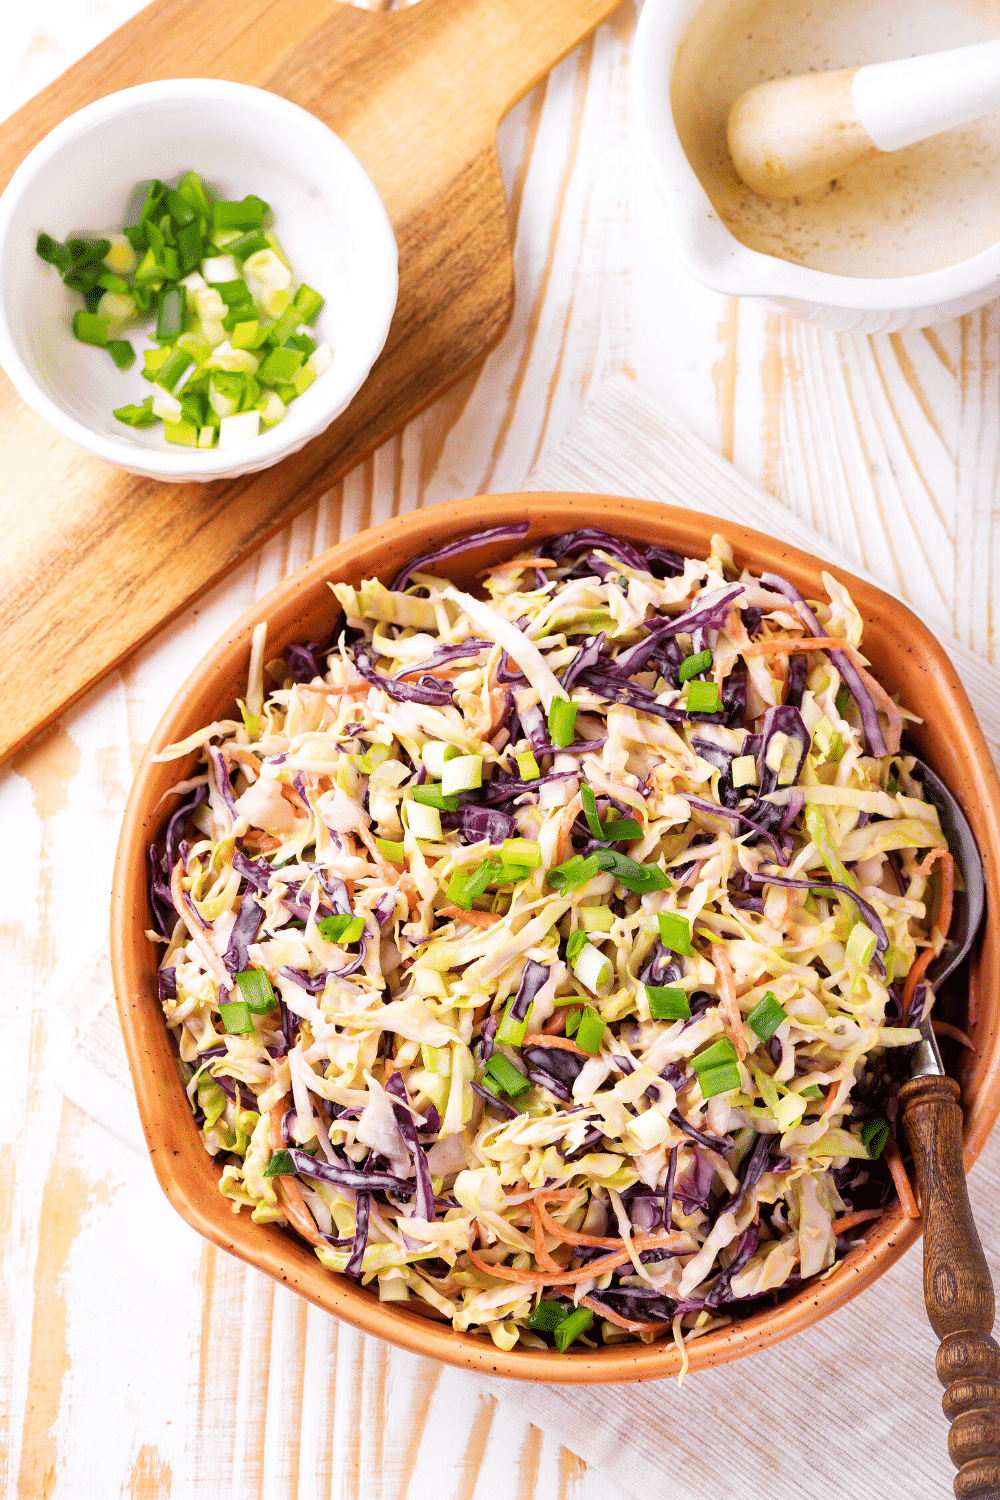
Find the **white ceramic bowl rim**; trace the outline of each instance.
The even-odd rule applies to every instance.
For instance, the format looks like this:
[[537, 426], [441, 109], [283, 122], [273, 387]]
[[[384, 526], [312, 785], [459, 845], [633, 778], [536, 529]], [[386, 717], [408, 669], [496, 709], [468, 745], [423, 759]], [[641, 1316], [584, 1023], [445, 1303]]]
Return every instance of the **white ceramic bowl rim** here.
[[[8, 243], [25, 192], [40, 170], [54, 160], [67, 144], [82, 133], [126, 115], [140, 105], [202, 101], [230, 103], [235, 112], [251, 107], [312, 137], [318, 152], [336, 154], [375, 223], [383, 225], [387, 249], [391, 246], [394, 275], [375, 311], [366, 356], [365, 376], [384, 345], [396, 305], [395, 242], [392, 227], [377, 189], [353, 151], [324, 123], [308, 111], [277, 94], [241, 83], [207, 78], [159, 80], [121, 90], [94, 101], [56, 125], [23, 159], [0, 197], [0, 286], [4, 285], [4, 263]], [[189, 477], [196, 466], [199, 478], [210, 479], [263, 468], [301, 447], [306, 440], [322, 431], [337, 412], [318, 423], [316, 407], [304, 412], [292, 404], [283, 420], [243, 447], [202, 451], [185, 447], [141, 450], [131, 443], [124, 428], [120, 438], [99, 433], [77, 421], [39, 387], [23, 361], [10, 332], [4, 307], [0, 300], [0, 362], [21, 398], [64, 437], [111, 463], [166, 479]]]
[[634, 46], [633, 77], [637, 117], [647, 158], [671, 210], [682, 259], [693, 275], [709, 288], [729, 294], [787, 298], [839, 308], [872, 311], [899, 311], [944, 303], [985, 290], [1000, 277], [1000, 242], [955, 265], [916, 275], [888, 278], [850, 277], [819, 271], [748, 248], [729, 231], [716, 213], [681, 144], [671, 106], [671, 83], [677, 49], [687, 24], [703, 0], [646, 0], [638, 24]]

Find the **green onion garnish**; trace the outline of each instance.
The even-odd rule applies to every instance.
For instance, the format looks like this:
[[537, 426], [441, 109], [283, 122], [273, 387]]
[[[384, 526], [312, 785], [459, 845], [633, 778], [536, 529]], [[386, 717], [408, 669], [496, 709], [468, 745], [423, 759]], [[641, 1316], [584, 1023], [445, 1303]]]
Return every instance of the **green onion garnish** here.
[[103, 348], [107, 346], [109, 326], [108, 321], [93, 314], [80, 310], [73, 315], [73, 332], [76, 339], [81, 342], [90, 345]]
[[596, 800], [592, 789], [585, 783], [580, 787], [581, 804], [591, 833], [594, 838], [610, 842], [641, 837], [642, 833], [641, 825], [634, 820], [613, 819], [602, 825], [596, 812]]
[[72, 257], [67, 247], [42, 231], [38, 236], [36, 242], [36, 252], [44, 261], [55, 266], [58, 271], [62, 274], [69, 270], [73, 264]]
[[273, 1153], [263, 1173], [264, 1178], [271, 1178], [277, 1176], [296, 1176], [296, 1169], [290, 1154], [287, 1150], [280, 1150]]
[[254, 1026], [249, 1005], [243, 1000], [219, 1004], [220, 1015], [224, 1029], [227, 1034], [243, 1034], [254, 1030]]
[[556, 1345], [560, 1352], [564, 1353], [576, 1338], [587, 1331], [594, 1322], [594, 1314], [589, 1308], [581, 1307], [571, 1312], [556, 1328], [553, 1335]]
[[157, 308], [156, 339], [161, 342], [171, 342], [177, 339], [185, 329], [187, 297], [187, 287], [180, 285], [172, 285], [162, 289], [158, 295]]
[[528, 1012], [524, 1019], [520, 1022], [512, 1017], [511, 1012], [516, 996], [512, 995], [508, 999], [503, 1016], [495, 1034], [497, 1045], [520, 1046], [523, 1042], [525, 1036], [533, 1005], [529, 1006]]
[[881, 1156], [890, 1133], [889, 1126], [885, 1119], [881, 1117], [876, 1117], [868, 1121], [862, 1126], [861, 1133], [862, 1142], [865, 1146], [870, 1159], [876, 1159]]
[[592, 790], [585, 782], [580, 785], [580, 795], [582, 808], [592, 836], [596, 839], [603, 839], [605, 835], [596, 810], [596, 799]]
[[565, 1026], [565, 1033], [568, 1037], [572, 1037], [577, 1031], [583, 1015], [583, 1010], [574, 1008], [568, 1013]]
[[251, 1013], [264, 1014], [273, 1010], [277, 1003], [275, 995], [266, 971], [260, 967], [237, 972], [236, 979], [242, 997]]
[[576, 1043], [584, 1051], [595, 1056], [599, 1051], [606, 1027], [605, 1021], [593, 1008], [588, 1006], [583, 1011], [576, 1032]]
[[346, 914], [335, 914], [320, 920], [316, 925], [321, 936], [328, 941], [344, 944], [358, 942], [365, 930], [365, 917]]
[[527, 1323], [530, 1328], [540, 1332], [554, 1332], [557, 1327], [566, 1320], [572, 1310], [569, 1304], [548, 1300], [541, 1300], [527, 1318]]
[[682, 683], [696, 677], [711, 666], [713, 658], [711, 650], [707, 649], [688, 657], [681, 663], [678, 674], [679, 680]]
[[721, 1038], [704, 1052], [693, 1058], [692, 1063], [699, 1081], [702, 1094], [705, 1099], [723, 1093], [738, 1089], [741, 1083], [735, 1050], [728, 1038]]
[[678, 913], [670, 912], [660, 912], [657, 917], [660, 939], [663, 945], [673, 952], [683, 956], [693, 956], [690, 925], [688, 918]]
[[616, 880], [633, 892], [642, 894], [671, 887], [671, 883], [666, 875], [655, 865], [644, 865], [617, 851], [602, 849], [595, 852], [593, 858], [597, 859], [600, 869], [613, 874]]
[[686, 708], [689, 712], [708, 713], [715, 713], [722, 709], [720, 687], [715, 682], [691, 681], [688, 686], [688, 692]]
[[586, 932], [581, 929], [577, 929], [571, 933], [567, 941], [566, 948], [567, 961], [573, 965], [583, 949], [589, 944], [590, 940]]
[[502, 860], [508, 865], [523, 865], [527, 870], [541, 867], [542, 859], [540, 843], [521, 839], [505, 839], [501, 851]]
[[540, 778], [541, 772], [537, 761], [532, 751], [528, 750], [515, 755], [515, 760], [522, 780], [526, 781]]
[[106, 347], [118, 369], [124, 370], [130, 368], [135, 361], [135, 353], [132, 345], [129, 341], [121, 339], [108, 340]]
[[835, 704], [837, 712], [842, 720], [845, 716], [846, 712], [851, 696], [850, 691], [846, 685], [842, 684], [837, 693], [835, 699]]
[[391, 863], [403, 866], [405, 862], [405, 851], [402, 843], [376, 838], [375, 843], [377, 849], [384, 859]]
[[863, 922], [859, 921], [852, 929], [846, 947], [846, 956], [862, 967], [867, 966], [877, 946], [876, 934]]
[[474, 899], [484, 894], [487, 888], [501, 871], [501, 863], [496, 860], [487, 859], [482, 861], [475, 871], [470, 873], [466, 870], [458, 870], [451, 876], [446, 893], [448, 901], [467, 910], [471, 910]]
[[808, 1085], [798, 1091], [800, 1098], [819, 1099], [823, 1097], [822, 1090], [816, 1085]]
[[457, 793], [448, 795], [443, 794], [439, 783], [426, 783], [428, 784], [412, 787], [412, 797], [418, 803], [441, 810], [456, 811], [459, 806], [459, 797]]
[[153, 425], [159, 420], [152, 411], [152, 397], [148, 397], [141, 405], [131, 404], [116, 409], [113, 414], [120, 422], [133, 427], [141, 428]]
[[486, 1071], [494, 1078], [501, 1089], [511, 1097], [515, 1097], [530, 1087], [530, 1082], [501, 1052], [493, 1052], [486, 1066]]
[[654, 1019], [690, 1019], [691, 1014], [689, 1000], [684, 990], [675, 986], [657, 986], [645, 985], [649, 1006], [650, 1016]]
[[256, 195], [251, 194], [238, 202], [222, 200], [216, 201], [212, 209], [213, 225], [216, 230], [227, 229], [237, 229], [244, 230], [262, 228], [264, 214], [268, 209], [268, 205]]
[[761, 1042], [768, 1040], [782, 1023], [788, 1019], [786, 1012], [771, 991], [767, 991], [764, 996], [745, 1019]]
[[552, 745], [558, 748], [563, 748], [573, 743], [575, 732], [575, 723], [578, 709], [576, 704], [561, 698], [553, 698], [548, 713], [548, 731]]
[[307, 285], [303, 283], [298, 289], [293, 300], [292, 309], [296, 313], [298, 323], [312, 324], [324, 304], [324, 300], [320, 295]]
[[546, 875], [546, 883], [563, 895], [586, 884], [598, 874], [601, 868], [597, 854], [587, 857], [575, 856], [560, 865], [549, 870]]

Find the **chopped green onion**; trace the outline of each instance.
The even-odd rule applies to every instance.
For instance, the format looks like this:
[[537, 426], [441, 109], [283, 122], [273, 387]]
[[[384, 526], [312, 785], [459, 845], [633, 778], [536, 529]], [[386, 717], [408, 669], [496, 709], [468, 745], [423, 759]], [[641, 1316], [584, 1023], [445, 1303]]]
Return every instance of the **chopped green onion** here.
[[597, 813], [595, 796], [589, 785], [583, 782], [580, 786], [580, 795], [582, 808], [592, 836], [596, 839], [604, 839], [604, 832]]
[[211, 214], [211, 204], [201, 179], [197, 173], [192, 170], [184, 174], [178, 183], [176, 191], [177, 195], [184, 200], [194, 209], [197, 214], [208, 218]]
[[481, 1087], [487, 1090], [494, 1098], [498, 1098], [503, 1092], [503, 1090], [496, 1080], [484, 1073], [479, 1082]]
[[268, 248], [268, 241], [261, 232], [252, 230], [241, 234], [232, 240], [228, 240], [225, 247], [226, 253], [242, 261], [247, 260], [250, 256]]
[[256, 350], [262, 346], [263, 336], [258, 319], [254, 318], [235, 323], [231, 331], [231, 344], [234, 349]]
[[135, 365], [135, 351], [126, 339], [108, 339], [106, 346], [109, 355], [121, 371], [126, 371]]
[[239, 202], [223, 200], [216, 201], [212, 208], [213, 225], [217, 229], [262, 229], [264, 213], [268, 210], [268, 204], [252, 193]]
[[253, 968], [238, 972], [235, 977], [242, 997], [251, 1012], [261, 1014], [268, 1013], [274, 1009], [277, 1003], [275, 994], [266, 971], [261, 968]]
[[650, 1016], [654, 1019], [690, 1019], [691, 1015], [689, 1000], [684, 990], [675, 986], [655, 986], [646, 984], [645, 988], [649, 1006]]
[[430, 783], [419, 786], [412, 787], [412, 796], [415, 801], [426, 806], [440, 810], [455, 811], [459, 808], [459, 794], [444, 795], [441, 790], [440, 784]]
[[198, 447], [200, 432], [199, 426], [185, 417], [175, 422], [170, 422], [164, 419], [163, 426], [164, 437], [167, 441], [175, 444], [193, 447]]
[[314, 321], [324, 304], [324, 299], [310, 287], [303, 283], [296, 292], [292, 307], [296, 313], [299, 322], [311, 325]]
[[153, 179], [149, 185], [145, 200], [139, 214], [138, 224], [142, 225], [155, 216], [158, 216], [166, 200], [167, 194], [167, 189], [164, 183], [157, 179]]
[[588, 1006], [584, 1009], [576, 1031], [576, 1043], [584, 1051], [595, 1056], [599, 1051], [606, 1027], [605, 1021], [593, 1008]]
[[578, 1029], [581, 1020], [583, 1016], [583, 1010], [574, 1008], [568, 1013], [565, 1026], [565, 1033], [568, 1037], [572, 1037]]
[[157, 307], [156, 339], [161, 342], [173, 342], [184, 332], [187, 306], [187, 287], [178, 284], [163, 288], [159, 293]]
[[408, 829], [417, 839], [440, 840], [443, 836], [440, 810], [421, 802], [412, 801], [407, 804], [406, 817]]
[[306, 358], [312, 355], [318, 346], [308, 335], [296, 334], [289, 337], [283, 347], [300, 350]]
[[45, 232], [40, 232], [36, 241], [36, 252], [44, 261], [55, 266], [62, 275], [71, 268], [73, 261], [68, 247], [54, 239]]
[[177, 235], [177, 247], [181, 274], [186, 276], [198, 266], [204, 254], [204, 243], [198, 222], [192, 222], [178, 228]]
[[684, 683], [704, 672], [711, 666], [713, 658], [712, 651], [707, 649], [688, 657], [681, 663], [678, 674], [680, 683]]
[[693, 956], [690, 925], [688, 918], [676, 912], [660, 912], [657, 917], [660, 939], [663, 945], [673, 952], [683, 956]]
[[503, 1016], [495, 1034], [495, 1040], [498, 1045], [517, 1046], [522, 1045], [527, 1029], [533, 1007], [533, 1003], [529, 1006], [528, 1013], [522, 1021], [518, 1021], [512, 1017], [511, 1013], [516, 997], [512, 994], [507, 1002]]
[[799, 1098], [819, 1099], [823, 1097], [822, 1090], [816, 1085], [809, 1085], [798, 1090]]
[[588, 933], [596, 931], [610, 933], [616, 919], [615, 914], [608, 905], [581, 907], [578, 913], [584, 929]]
[[634, 840], [642, 836], [642, 827], [635, 819], [613, 819], [603, 825], [601, 837], [607, 841], [612, 842], [627, 840]]
[[500, 1052], [493, 1052], [486, 1066], [487, 1071], [496, 1081], [502, 1090], [510, 1096], [515, 1097], [530, 1087], [530, 1081]]
[[166, 359], [155, 373], [155, 384], [173, 395], [179, 395], [180, 391], [197, 368], [197, 363], [184, 348], [176, 347], [171, 349]]
[[548, 731], [551, 743], [558, 748], [563, 748], [573, 743], [575, 732], [575, 724], [578, 708], [577, 704], [561, 698], [553, 698], [548, 713]]
[[179, 228], [183, 226], [192, 224], [196, 219], [196, 212], [193, 206], [185, 197], [175, 190], [167, 191], [165, 201], [167, 209], [175, 225]]
[[594, 853], [601, 870], [612, 873], [617, 881], [633, 892], [642, 894], [671, 887], [671, 883], [667, 876], [655, 865], [644, 865], [617, 851], [602, 849]]
[[707, 1099], [716, 1095], [739, 1089], [741, 1082], [735, 1049], [728, 1038], [721, 1038], [704, 1052], [692, 1059], [703, 1097]]
[[129, 426], [136, 428], [142, 428], [154, 425], [159, 419], [152, 411], [152, 397], [148, 397], [141, 405], [129, 404], [117, 409], [113, 413], [117, 420]]
[[846, 947], [846, 956], [863, 968], [868, 965], [876, 949], [877, 941], [875, 933], [864, 923], [859, 921], [852, 929]]
[[224, 1029], [227, 1034], [240, 1034], [254, 1031], [254, 1025], [249, 1006], [244, 1000], [226, 1003], [221, 1003], [219, 1007], [220, 1015]]
[[844, 719], [851, 695], [849, 689], [846, 685], [842, 684], [837, 693], [835, 699], [835, 704], [836, 710], [841, 719]]
[[554, 1332], [568, 1317], [573, 1309], [569, 1304], [557, 1302], [552, 1300], [541, 1300], [527, 1318], [527, 1325], [535, 1331], [544, 1332]]
[[69, 289], [78, 291], [85, 295], [93, 290], [97, 286], [101, 273], [100, 262], [96, 262], [73, 267], [64, 277], [64, 283]]
[[272, 1178], [276, 1176], [296, 1176], [296, 1168], [290, 1154], [287, 1150], [280, 1150], [273, 1153], [263, 1173], [264, 1178]]
[[549, 870], [546, 874], [546, 883], [563, 895], [586, 884], [598, 874], [601, 868], [596, 854], [588, 857], [575, 856], [560, 865]]
[[566, 954], [568, 963], [572, 966], [584, 948], [589, 944], [590, 940], [586, 932], [581, 929], [573, 931], [568, 938], [566, 946]]
[[890, 1133], [888, 1124], [884, 1118], [876, 1117], [866, 1122], [861, 1128], [861, 1138], [870, 1158], [874, 1160], [881, 1156]]
[[553, 1336], [557, 1347], [561, 1353], [565, 1353], [576, 1338], [587, 1331], [592, 1325], [594, 1321], [594, 1314], [588, 1307], [578, 1307], [556, 1326]]
[[573, 971], [578, 980], [597, 997], [603, 998], [611, 988], [614, 976], [614, 969], [610, 959], [595, 946], [589, 943], [589, 938], [587, 944], [583, 946], [573, 965]]
[[365, 931], [365, 920], [363, 916], [354, 916], [347, 914], [335, 914], [321, 919], [317, 924], [317, 930], [325, 940], [342, 944], [350, 944], [358, 941]]
[[702, 713], [717, 713], [721, 708], [721, 695], [719, 687], [715, 682], [691, 681], [688, 687], [686, 706], [687, 711]]
[[771, 991], [767, 991], [763, 997], [745, 1019], [761, 1042], [767, 1041], [788, 1017], [786, 1012]]
[[76, 339], [81, 342], [93, 346], [103, 348], [107, 346], [109, 326], [108, 320], [78, 309], [73, 318], [73, 332]]
[[110, 241], [105, 238], [90, 240], [80, 237], [69, 238], [65, 245], [74, 266], [79, 266], [103, 261], [111, 247]]
[[542, 863], [541, 847], [537, 842], [520, 839], [505, 839], [501, 851], [502, 860], [509, 864], [522, 865], [529, 869], [540, 868]]
[[515, 759], [522, 781], [538, 779], [541, 774], [537, 761], [532, 751], [528, 750], [515, 755]]
[[375, 843], [377, 849], [384, 859], [391, 863], [401, 866], [405, 865], [405, 851], [402, 843], [376, 838]]
[[482, 784], [482, 757], [477, 755], [461, 755], [451, 759], [445, 759], [442, 772], [441, 790], [444, 796], [479, 788]]

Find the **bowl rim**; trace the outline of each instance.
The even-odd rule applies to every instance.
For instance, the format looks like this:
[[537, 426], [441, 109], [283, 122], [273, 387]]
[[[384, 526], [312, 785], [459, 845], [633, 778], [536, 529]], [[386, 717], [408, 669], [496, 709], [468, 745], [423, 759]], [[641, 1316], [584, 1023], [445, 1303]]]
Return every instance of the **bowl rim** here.
[[[145, 847], [168, 813], [157, 810], [160, 794], [185, 771], [185, 761], [153, 762], [157, 750], [210, 720], [209, 706], [245, 673], [254, 625], [276, 622], [273, 644], [282, 648], [301, 638], [306, 618], [326, 611], [331, 630], [338, 613], [326, 581], [379, 575], [455, 536], [496, 524], [498, 517], [530, 520], [532, 538], [590, 523], [643, 541], [678, 546], [690, 556], [718, 533], [732, 543], [738, 562], [787, 573], [807, 592], [825, 570], [847, 585], [871, 631], [882, 620], [880, 639], [865, 638], [866, 652], [892, 688], [883, 658], [927, 688], [949, 711], [949, 734], [937, 746], [962, 772], [947, 778], [970, 818], [983, 855], [989, 901], [996, 910], [1000, 885], [1000, 780], [962, 684], [938, 640], [906, 606], [873, 585], [774, 538], [703, 513], [625, 497], [535, 492], [458, 500], [398, 517], [341, 542], [296, 571], [243, 614], [200, 662], [173, 698], [146, 747], [128, 800], [116, 854], [111, 905], [111, 960], [120, 1021], [146, 1140], [159, 1183], [175, 1208], [202, 1235], [356, 1327], [409, 1350], [482, 1373], [554, 1383], [614, 1383], [674, 1376], [682, 1364], [674, 1344], [620, 1344], [592, 1351], [500, 1351], [482, 1336], [458, 1333], [413, 1311], [412, 1304], [384, 1304], [352, 1281], [324, 1270], [310, 1248], [277, 1226], [254, 1225], [217, 1192], [218, 1171], [202, 1148], [173, 1058], [173, 1048], [152, 985], [156, 953], [146, 936]], [[904, 1218], [898, 1200], [827, 1280], [809, 1283], [771, 1311], [708, 1333], [688, 1346], [690, 1369], [704, 1368], [777, 1343], [838, 1308], [886, 1270], [920, 1235], [920, 1222]], [[1000, 1109], [1000, 941], [987, 922], [973, 968], [980, 1012], [972, 1027], [976, 1050], [964, 1080], [966, 1171], [984, 1145]], [[522, 541], [468, 554], [450, 570], [460, 575], [492, 557], [510, 556]]]
[[682, 260], [691, 274], [711, 289], [731, 295], [793, 299], [847, 311], [880, 313], [918, 311], [980, 294], [987, 300], [1000, 276], [1000, 241], [954, 265], [900, 277], [853, 277], [818, 270], [747, 247], [724, 225], [687, 157], [677, 130], [671, 98], [676, 54], [687, 25], [705, 0], [646, 0], [636, 28], [631, 73], [636, 99], [635, 109], [645, 159], [670, 210]]
[[372, 296], [373, 323], [358, 351], [357, 376], [346, 402], [340, 397], [306, 410], [292, 408], [288, 416], [248, 445], [225, 449], [199, 450], [186, 447], [148, 448], [132, 443], [125, 428], [120, 435], [99, 434], [75, 418], [39, 386], [20, 355], [8, 323], [4, 296], [0, 293], [0, 364], [25, 403], [64, 437], [102, 460], [156, 478], [179, 481], [195, 472], [205, 480], [231, 477], [236, 470], [264, 468], [276, 463], [325, 430], [357, 392], [385, 344], [398, 298], [398, 250], [392, 225], [376, 185], [354, 151], [327, 124], [307, 109], [270, 90], [224, 79], [176, 77], [140, 84], [102, 96], [62, 120], [31, 149], [16, 169], [0, 197], [0, 288], [6, 284], [5, 264], [23, 198], [39, 171], [56, 159], [62, 150], [82, 133], [152, 105], [169, 106], [198, 101], [229, 102], [236, 112], [251, 109], [310, 134], [317, 148], [340, 159], [342, 174], [349, 175], [367, 204], [366, 213], [383, 246], [390, 275], [378, 283], [379, 297]]

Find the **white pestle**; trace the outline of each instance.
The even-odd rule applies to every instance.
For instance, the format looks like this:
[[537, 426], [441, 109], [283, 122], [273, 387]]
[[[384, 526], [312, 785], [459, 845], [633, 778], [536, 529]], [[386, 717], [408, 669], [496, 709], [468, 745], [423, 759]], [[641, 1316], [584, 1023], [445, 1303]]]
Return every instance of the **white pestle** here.
[[1000, 43], [1000, 39], [919, 57], [774, 80], [752, 88], [738, 98], [728, 114], [727, 137], [730, 154], [740, 178], [760, 196], [787, 199], [811, 192], [856, 165], [1000, 110]]

